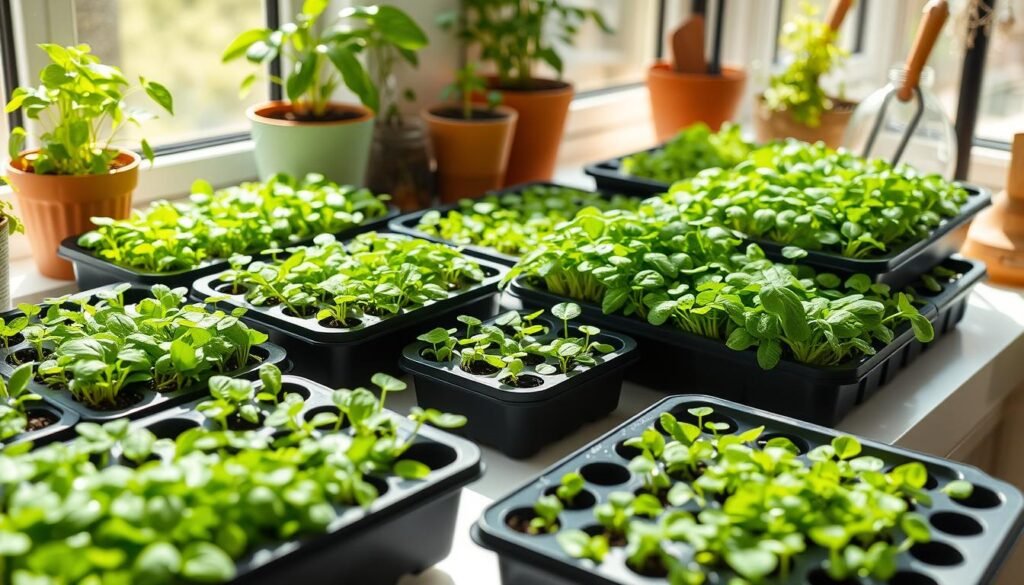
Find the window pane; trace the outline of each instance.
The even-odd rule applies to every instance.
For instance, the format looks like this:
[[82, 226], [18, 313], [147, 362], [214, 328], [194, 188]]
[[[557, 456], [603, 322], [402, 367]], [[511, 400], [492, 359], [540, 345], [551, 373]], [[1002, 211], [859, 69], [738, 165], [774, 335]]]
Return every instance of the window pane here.
[[[141, 133], [153, 146], [248, 130], [244, 112], [248, 104], [267, 99], [267, 84], [257, 82], [245, 102], [238, 98], [239, 83], [255, 68], [243, 60], [222, 65], [220, 55], [234, 37], [244, 30], [265, 26], [263, 0], [74, 0], [78, 42], [89, 44], [105, 63], [118, 65], [131, 80], [141, 75], [166, 85], [174, 96], [176, 114], [173, 118], [165, 113], [145, 124]], [[156, 114], [156, 107], [141, 95], [132, 97], [133, 102]]]
[[[856, 52], [858, 48], [857, 38], [859, 31], [859, 22], [862, 17], [866, 0], [861, 0], [856, 2], [847, 14], [839, 31], [839, 45], [852, 54]], [[792, 21], [796, 16], [804, 13], [803, 5], [808, 4], [815, 9], [819, 19], [824, 20], [827, 16], [828, 10], [831, 0], [781, 0], [779, 16], [778, 31], [781, 36], [782, 28], [787, 22]], [[779, 55], [775, 55], [778, 61]]]
[[564, 78], [573, 82], [577, 91], [586, 91], [644, 81], [646, 69], [653, 61], [658, 40], [658, 0], [581, 0], [572, 5], [599, 10], [614, 32], [608, 35], [592, 23], [588, 23], [581, 29], [574, 46], [565, 48], [562, 54], [564, 62]]
[[990, 39], [976, 134], [978, 138], [1010, 143], [1014, 133], [1024, 131], [1024, 73], [1024, 0], [1000, 0], [996, 4], [995, 22]]

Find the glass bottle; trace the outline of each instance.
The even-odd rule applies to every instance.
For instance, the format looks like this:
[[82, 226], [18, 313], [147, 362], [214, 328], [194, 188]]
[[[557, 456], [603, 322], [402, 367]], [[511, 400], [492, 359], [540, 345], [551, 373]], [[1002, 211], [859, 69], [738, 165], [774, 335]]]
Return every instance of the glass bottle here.
[[[920, 99], [917, 94], [906, 102], [900, 101], [896, 94], [904, 79], [905, 69], [901, 66], [890, 69], [886, 86], [870, 95], [857, 109], [846, 132], [843, 145], [855, 154], [892, 161], [903, 138], [922, 104], [920, 120], [910, 135], [899, 161], [910, 164], [922, 172], [939, 174], [948, 179], [953, 179], [957, 157], [957, 141], [954, 126], [939, 100], [932, 90], [935, 74], [931, 68], [926, 67], [922, 70], [919, 83]], [[864, 153], [879, 114], [884, 116], [878, 128], [877, 136], [870, 151]]]
[[391, 195], [393, 204], [405, 212], [426, 208], [432, 204], [433, 181], [429, 145], [424, 127], [418, 119], [409, 118], [393, 124], [379, 122], [375, 126], [366, 181], [367, 187], [375, 193], [386, 193]]

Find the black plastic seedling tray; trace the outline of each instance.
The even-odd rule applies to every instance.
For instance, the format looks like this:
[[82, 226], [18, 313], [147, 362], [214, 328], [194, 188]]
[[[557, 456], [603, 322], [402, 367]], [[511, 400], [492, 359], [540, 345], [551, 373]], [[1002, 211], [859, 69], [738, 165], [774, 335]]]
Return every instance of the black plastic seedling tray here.
[[[786, 436], [804, 453], [841, 435], [837, 431], [706, 396], [684, 395], [665, 398], [619, 427], [557, 463], [532, 480], [489, 507], [475, 525], [471, 534], [477, 543], [498, 553], [503, 585], [633, 585], [663, 583], [667, 581], [641, 576], [626, 566], [623, 548], [613, 548], [600, 566], [565, 555], [553, 535], [530, 536], [507, 527], [505, 520], [510, 513], [529, 507], [569, 472], [578, 471], [588, 480], [585, 488], [593, 497], [594, 504], [606, 501], [611, 492], [637, 490], [643, 481], [628, 469], [629, 458], [620, 454], [622, 442], [655, 425], [661, 413], [670, 412], [682, 418], [691, 407], [711, 406], [716, 417], [741, 433], [764, 424], [766, 436]], [[991, 583], [1024, 528], [1021, 493], [1015, 488], [970, 466], [860, 438], [864, 454], [883, 459], [887, 468], [913, 461], [924, 463], [930, 476], [925, 488], [933, 500], [931, 507], [919, 506], [916, 511], [929, 517], [933, 540], [899, 555], [897, 576], [888, 583], [895, 585], [981, 585]], [[798, 585], [834, 583], [817, 571], [828, 553], [812, 544], [806, 553], [794, 557], [789, 579], [767, 578], [765, 585]], [[559, 517], [562, 529], [586, 529], [595, 524], [593, 505], [585, 509], [564, 511]], [[940, 491], [946, 483], [962, 478], [976, 486], [971, 498], [956, 502]], [[707, 583], [728, 584], [731, 573], [722, 571], [708, 575]], [[858, 585], [882, 585], [876, 580], [862, 579], [843, 582]]]
[[[531, 456], [544, 446], [566, 435], [585, 423], [602, 418], [617, 408], [626, 367], [636, 360], [636, 343], [627, 336], [603, 330], [594, 340], [611, 345], [615, 351], [598, 357], [598, 364], [584, 370], [577, 368], [565, 374], [544, 375], [536, 372], [536, 364], [528, 365], [523, 374], [543, 381], [540, 385], [529, 388], [515, 388], [495, 379], [497, 374], [479, 375], [465, 371], [456, 360], [442, 363], [422, 356], [428, 344], [418, 341], [403, 350], [401, 368], [413, 376], [418, 404], [422, 407], [466, 415], [469, 423], [457, 431], [475, 441], [495, 447], [510, 457], [523, 458]], [[561, 335], [562, 323], [544, 314], [533, 322], [547, 327], [546, 334], [534, 336], [537, 341], [543, 343]], [[496, 317], [486, 320], [484, 324], [492, 324]], [[570, 321], [570, 331], [579, 324]], [[547, 357], [547, 363], [555, 365], [555, 361]]]
[[[148, 272], [118, 265], [99, 257], [91, 250], [81, 247], [77, 242], [80, 234], [62, 240], [57, 254], [72, 263], [78, 288], [83, 290], [100, 287], [109, 284], [123, 282], [146, 285], [163, 284], [172, 288], [183, 287], [191, 289], [194, 281], [200, 277], [225, 270], [228, 266], [228, 259], [214, 259], [203, 262], [200, 266], [191, 269], [167, 272]], [[384, 229], [389, 221], [399, 214], [398, 208], [390, 205], [386, 216], [374, 219], [336, 234], [340, 238], [348, 238], [369, 231]], [[288, 247], [311, 244], [314, 238], [308, 238], [300, 241], [288, 244]]]
[[[669, 326], [655, 326], [634, 317], [604, 314], [599, 306], [577, 301], [582, 308], [585, 321], [633, 336], [641, 349], [639, 362], [627, 373], [628, 377], [642, 384], [668, 392], [692, 391], [710, 394], [752, 406], [826, 425], [834, 425], [854, 407], [868, 399], [929, 346], [917, 341], [909, 325], [900, 329], [891, 343], [877, 349], [877, 353], [854, 362], [831, 367], [822, 367], [803, 364], [784, 357], [774, 369], [764, 370], [759, 367], [754, 350], [740, 352], [729, 349], [723, 342], [682, 331]], [[958, 280], [946, 286], [940, 294], [920, 295], [925, 304], [920, 310], [934, 324], [936, 339], [953, 330], [964, 314], [970, 289], [985, 276], [983, 263], [959, 258], [951, 258], [942, 264], [964, 275]], [[545, 307], [566, 300], [535, 286], [519, 276], [509, 286], [509, 294], [520, 299], [526, 307]]]
[[[389, 222], [388, 229], [393, 232], [412, 236], [461, 248], [468, 254], [496, 262], [508, 266], [513, 266], [519, 261], [520, 256], [506, 254], [489, 247], [474, 245], [462, 245], [425, 232], [419, 229], [418, 225], [423, 215], [434, 210], [438, 211], [443, 215], [447, 215], [450, 211], [459, 209], [460, 205], [456, 203], [414, 212], [396, 217]], [[570, 189], [582, 191], [587, 191], [577, 187], [549, 182], [529, 182], [499, 190], [487, 192], [487, 195], [499, 195], [517, 193], [532, 187], [546, 187]], [[611, 191], [598, 191], [599, 195], [608, 196]]]
[[[106, 410], [95, 409], [77, 401], [67, 390], [53, 388], [34, 380], [29, 385], [29, 389], [49, 403], [66, 412], [73, 412], [81, 421], [102, 422], [123, 418], [139, 418], [207, 393], [206, 382], [168, 392], [158, 392], [143, 385], [132, 389], [140, 395], [139, 401], [125, 408]], [[285, 353], [282, 348], [272, 343], [264, 343], [253, 347], [252, 352], [259, 361], [225, 374], [234, 377], [253, 377], [258, 367], [264, 363], [278, 364], [284, 361]], [[12, 355], [31, 346], [23, 341], [8, 348], [0, 348], [0, 375], [9, 378], [17, 364], [12, 363]], [[134, 285], [123, 293], [125, 303], [129, 305], [152, 296], [149, 288], [141, 285]], [[101, 291], [113, 288], [112, 285], [82, 292], [77, 294], [93, 296]], [[6, 319], [23, 314], [19, 311], [10, 311], [0, 316]]]
[[30, 442], [37, 446], [57, 441], [67, 440], [74, 435], [74, 426], [79, 422], [79, 416], [74, 411], [54, 405], [44, 401], [31, 401], [26, 404], [26, 412], [30, 418], [34, 415], [45, 415], [51, 418], [54, 422], [38, 430], [28, 431], [6, 439], [4, 443], [12, 444]]
[[[302, 583], [306, 585], [335, 585], [341, 583], [365, 585], [392, 585], [404, 574], [421, 572], [447, 557], [451, 549], [462, 487], [482, 476], [483, 466], [479, 449], [469, 441], [428, 426], [423, 426], [408, 453], [432, 469], [425, 480], [404, 480], [396, 476], [378, 476], [371, 480], [383, 494], [366, 509], [356, 507], [338, 508], [339, 515], [326, 534], [261, 547], [240, 561], [232, 585], [278, 585], [282, 583]], [[138, 426], [145, 427], [161, 438], [173, 438], [184, 431], [210, 423], [194, 409], [200, 400], [134, 422]], [[337, 409], [330, 400], [330, 389], [304, 378], [283, 376], [283, 393], [296, 392], [306, 398], [302, 415], [306, 420], [325, 409]], [[400, 433], [407, 436], [413, 429], [411, 421], [388, 411], [398, 422]], [[253, 432], [274, 433], [273, 428]]]
[[[610, 191], [630, 195], [646, 197], [668, 192], [671, 184], [646, 178], [627, 175], [621, 171], [622, 161], [633, 154], [629, 154], [584, 166], [585, 173], [593, 178], [597, 189], [603, 191]], [[652, 153], [661, 150], [664, 146], [658, 146], [641, 152]]]
[[399, 374], [398, 363], [403, 346], [421, 330], [427, 330], [462, 313], [482, 318], [492, 315], [495, 309], [498, 283], [507, 270], [504, 266], [481, 259], [476, 259], [486, 275], [484, 281], [452, 293], [449, 298], [407, 311], [392, 317], [380, 318], [370, 315], [362, 315], [360, 324], [351, 328], [333, 328], [322, 325], [314, 318], [304, 319], [286, 315], [281, 307], [256, 307], [246, 301], [243, 294], [230, 295], [217, 289], [224, 288], [218, 273], [196, 280], [192, 295], [199, 300], [218, 296], [217, 304], [228, 311], [239, 306], [248, 309], [243, 320], [259, 329], [269, 332], [271, 341], [282, 346], [294, 364], [293, 374], [304, 376], [335, 387], [365, 383], [377, 371]]

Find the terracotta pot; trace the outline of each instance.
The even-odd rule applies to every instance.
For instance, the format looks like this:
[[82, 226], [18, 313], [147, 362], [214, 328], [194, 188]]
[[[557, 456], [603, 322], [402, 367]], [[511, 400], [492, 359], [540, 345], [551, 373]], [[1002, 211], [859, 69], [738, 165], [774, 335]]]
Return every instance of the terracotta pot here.
[[746, 80], [746, 75], [743, 69], [735, 67], [723, 67], [721, 76], [680, 73], [674, 71], [668, 63], [658, 61], [649, 70], [646, 78], [657, 141], [663, 142], [673, 137], [681, 130], [699, 122], [705, 123], [716, 132], [724, 122], [733, 119], [741, 101]]
[[74, 279], [72, 264], [56, 256], [59, 244], [65, 238], [93, 229], [92, 217], [126, 218], [130, 215], [132, 193], [138, 182], [139, 156], [132, 152], [122, 150], [115, 160], [111, 171], [107, 174], [74, 176], [64, 175], [38, 175], [31, 171], [30, 162], [25, 157], [33, 151], [26, 151], [7, 165], [7, 179], [15, 193], [34, 258], [41, 273], [48, 277], [67, 280]]
[[565, 123], [574, 93], [573, 87], [565, 82], [547, 79], [532, 79], [530, 89], [513, 89], [500, 87], [496, 78], [489, 78], [489, 85], [502, 95], [502, 105], [512, 108], [519, 114], [504, 184], [511, 185], [534, 181], [550, 181], [554, 175], [559, 147], [562, 139]]
[[246, 113], [252, 123], [251, 129], [258, 172], [261, 180], [265, 180], [278, 173], [284, 173], [300, 178], [309, 173], [319, 173], [339, 184], [362, 186], [369, 157], [374, 124], [373, 112], [361, 105], [331, 102], [327, 107], [340, 119], [324, 121], [312, 121], [288, 119], [295, 112], [292, 104], [280, 101], [272, 101], [250, 107]]
[[437, 164], [436, 177], [437, 191], [442, 202], [451, 202], [468, 197], [478, 197], [487, 191], [501, 187], [504, 180], [518, 115], [514, 110], [503, 106], [496, 108], [493, 117], [466, 120], [451, 113], [460, 111], [459, 106], [446, 104], [423, 110], [422, 116], [428, 125], [433, 153]]
[[795, 120], [788, 111], [773, 111], [766, 106], [762, 94], [756, 97], [754, 120], [755, 132], [758, 143], [762, 143], [785, 138], [792, 138], [811, 143], [821, 141], [831, 148], [837, 148], [842, 145], [844, 134], [858, 104], [832, 97], [833, 108], [822, 114], [819, 126], [810, 127]]

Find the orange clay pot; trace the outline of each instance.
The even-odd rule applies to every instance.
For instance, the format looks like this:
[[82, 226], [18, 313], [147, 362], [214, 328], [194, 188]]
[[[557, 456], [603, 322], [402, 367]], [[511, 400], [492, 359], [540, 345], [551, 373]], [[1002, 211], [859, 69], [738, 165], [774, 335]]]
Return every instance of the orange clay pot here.
[[487, 191], [501, 187], [505, 176], [518, 115], [514, 110], [501, 105], [490, 112], [480, 109], [474, 110], [478, 117], [468, 120], [460, 117], [461, 107], [454, 104], [444, 104], [423, 111], [422, 116], [427, 125], [436, 162], [436, 185], [441, 201], [447, 203], [470, 197], [478, 197]]
[[554, 175], [559, 147], [562, 139], [565, 123], [574, 93], [572, 85], [556, 80], [535, 78], [528, 89], [501, 88], [496, 78], [490, 78], [487, 83], [502, 95], [502, 105], [512, 108], [519, 114], [504, 184], [511, 185], [534, 181], [550, 181]]
[[757, 142], [762, 143], [780, 139], [792, 138], [811, 143], [821, 141], [834, 150], [842, 145], [845, 132], [856, 108], [856, 103], [830, 97], [834, 108], [822, 113], [819, 127], [810, 127], [794, 119], [788, 111], [773, 111], [766, 106], [762, 94], [756, 97], [754, 117], [755, 131]]
[[70, 280], [74, 278], [72, 264], [58, 257], [57, 252], [60, 242], [65, 238], [93, 229], [91, 217], [127, 218], [130, 214], [132, 193], [138, 182], [139, 156], [133, 152], [121, 151], [107, 174], [74, 176], [66, 175], [38, 175], [31, 171], [31, 161], [25, 158], [35, 151], [26, 151], [8, 164], [6, 178], [14, 190], [34, 258], [41, 273], [52, 278]]
[[681, 130], [699, 122], [705, 123], [716, 132], [724, 122], [733, 119], [742, 98], [746, 75], [742, 69], [734, 67], [723, 67], [721, 76], [681, 73], [675, 72], [667, 62], [657, 62], [648, 70], [647, 81], [656, 136], [660, 143], [673, 137]]

